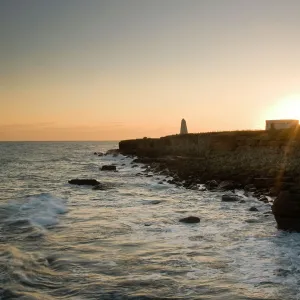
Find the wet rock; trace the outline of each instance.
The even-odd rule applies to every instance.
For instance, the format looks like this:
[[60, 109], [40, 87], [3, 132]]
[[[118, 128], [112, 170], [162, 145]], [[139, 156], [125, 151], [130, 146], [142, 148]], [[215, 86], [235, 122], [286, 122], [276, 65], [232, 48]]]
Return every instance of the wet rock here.
[[159, 181], [158, 184], [164, 184], [164, 182], [163, 181]]
[[237, 195], [231, 194], [224, 194], [226, 195], [222, 195], [222, 201], [225, 202], [235, 202], [241, 200], [241, 197]]
[[153, 177], [153, 175], [151, 174], [147, 174], [146, 177]]
[[108, 150], [105, 154], [106, 155], [113, 155], [115, 157], [119, 155], [120, 154], [120, 150], [118, 149], [112, 149]]
[[116, 166], [114, 165], [104, 165], [101, 167], [101, 171], [116, 171]]
[[246, 201], [242, 199], [242, 200], [237, 201], [240, 203], [245, 203]]
[[209, 180], [211, 181], [207, 181], [205, 184], [206, 188], [209, 190], [210, 190], [214, 189], [218, 187], [218, 182], [215, 180]]
[[259, 211], [256, 207], [252, 206], [254, 207], [250, 207], [249, 211], [255, 212]]
[[267, 197], [265, 196], [261, 196], [257, 199], [260, 201], [265, 203], [269, 203], [269, 201]]
[[276, 220], [278, 229], [295, 231], [300, 232], [300, 193], [292, 193], [288, 191], [282, 191], [274, 201], [272, 207], [272, 211]]
[[132, 168], [135, 168], [139, 166], [135, 164], [136, 165], [132, 165]]
[[101, 152], [94, 152], [94, 155], [101, 156], [103, 156], [105, 154]]
[[200, 222], [200, 218], [193, 216], [188, 216], [190, 217], [183, 218], [179, 220], [179, 222], [186, 223], [198, 223]]
[[68, 181], [69, 184], [80, 185], [86, 185], [95, 186], [100, 185], [100, 182], [96, 181], [98, 180], [92, 179], [73, 179]]

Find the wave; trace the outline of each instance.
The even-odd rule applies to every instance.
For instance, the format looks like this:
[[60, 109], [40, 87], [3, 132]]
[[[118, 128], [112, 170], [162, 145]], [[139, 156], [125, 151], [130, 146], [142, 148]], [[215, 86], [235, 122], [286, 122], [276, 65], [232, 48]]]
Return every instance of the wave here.
[[43, 193], [35, 195], [29, 196], [23, 199], [22, 203], [13, 202], [2, 204], [0, 207], [0, 216], [4, 223], [5, 227], [15, 228], [22, 228], [27, 227], [31, 224], [46, 227], [54, 225], [58, 223], [58, 215], [64, 214], [68, 211], [66, 205], [65, 200], [56, 197], [49, 193]]

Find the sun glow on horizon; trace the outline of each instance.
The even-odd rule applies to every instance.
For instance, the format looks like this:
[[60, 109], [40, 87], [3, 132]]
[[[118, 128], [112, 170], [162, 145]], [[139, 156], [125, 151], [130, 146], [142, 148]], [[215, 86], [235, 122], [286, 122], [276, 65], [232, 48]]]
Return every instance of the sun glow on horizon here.
[[266, 115], [266, 119], [295, 119], [300, 120], [300, 94], [293, 94], [295, 95], [290, 95], [281, 99], [273, 105]]

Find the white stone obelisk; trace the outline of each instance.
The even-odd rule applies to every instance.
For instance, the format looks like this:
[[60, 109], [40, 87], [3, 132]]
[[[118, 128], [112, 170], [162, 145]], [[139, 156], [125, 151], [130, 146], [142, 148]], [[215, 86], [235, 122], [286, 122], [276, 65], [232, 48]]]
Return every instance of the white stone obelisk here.
[[185, 119], [182, 119], [181, 122], [180, 134], [188, 134], [187, 125]]

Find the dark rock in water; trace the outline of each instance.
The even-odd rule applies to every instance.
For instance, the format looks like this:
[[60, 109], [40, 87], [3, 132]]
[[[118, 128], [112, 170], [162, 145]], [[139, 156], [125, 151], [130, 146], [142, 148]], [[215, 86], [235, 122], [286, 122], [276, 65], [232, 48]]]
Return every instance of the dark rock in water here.
[[68, 181], [69, 184], [82, 185], [88, 185], [95, 186], [100, 184], [101, 183], [94, 179], [73, 179]]
[[210, 190], [214, 189], [218, 187], [218, 182], [215, 180], [209, 180], [211, 181], [207, 181], [205, 184], [206, 188], [209, 190]]
[[188, 216], [190, 217], [183, 218], [179, 220], [179, 222], [188, 223], [198, 223], [200, 222], [200, 218], [193, 216]]
[[288, 191], [282, 191], [274, 201], [272, 208], [272, 211], [275, 217], [277, 224], [278, 229], [295, 231], [300, 232], [300, 194], [292, 193]]
[[233, 189], [237, 188], [237, 184], [235, 182], [231, 181], [222, 181], [218, 186], [217, 188], [220, 190], [235, 190]]
[[118, 149], [112, 149], [108, 150], [105, 154], [106, 155], [113, 155], [115, 157], [119, 155], [120, 154], [120, 150]]
[[243, 200], [239, 200], [239, 203], [245, 203], [246, 201], [242, 199]]
[[101, 156], [105, 155], [101, 152], [94, 152], [94, 155]]
[[269, 201], [267, 197], [265, 196], [260, 196], [258, 200], [265, 203], [269, 203]]
[[146, 177], [153, 177], [153, 175], [149, 174], [147, 174]]
[[132, 168], [135, 168], [139, 166], [135, 164], [136, 165], [132, 165]]
[[164, 184], [163, 181], [159, 181], [158, 184]]
[[104, 165], [101, 167], [101, 171], [116, 171], [116, 166], [114, 165]]
[[236, 195], [224, 194], [226, 195], [222, 195], [222, 201], [225, 202], [235, 202], [241, 200], [241, 199], [242, 198], [237, 195]]
[[255, 212], [259, 211], [256, 207], [252, 206], [254, 207], [250, 207], [249, 211], [251, 211]]

